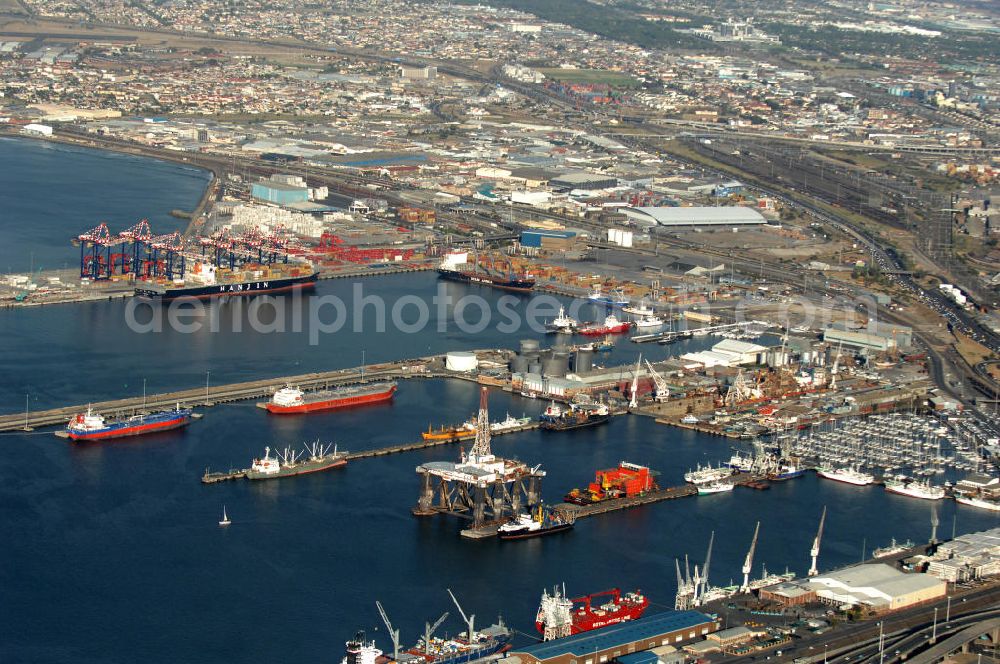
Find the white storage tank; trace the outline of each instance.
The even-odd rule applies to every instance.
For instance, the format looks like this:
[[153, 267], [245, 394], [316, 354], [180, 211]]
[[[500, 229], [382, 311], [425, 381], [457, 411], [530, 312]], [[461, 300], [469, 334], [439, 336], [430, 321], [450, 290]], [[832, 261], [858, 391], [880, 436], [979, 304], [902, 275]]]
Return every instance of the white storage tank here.
[[478, 360], [474, 352], [455, 351], [446, 353], [446, 369], [450, 371], [461, 372], [468, 372], [475, 371], [478, 367]]

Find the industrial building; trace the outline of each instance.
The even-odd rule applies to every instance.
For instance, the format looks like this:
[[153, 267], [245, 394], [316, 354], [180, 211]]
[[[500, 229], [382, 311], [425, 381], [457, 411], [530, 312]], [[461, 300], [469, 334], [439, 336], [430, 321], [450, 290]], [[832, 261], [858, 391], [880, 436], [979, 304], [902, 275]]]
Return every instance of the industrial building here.
[[745, 225], [761, 225], [766, 223], [765, 218], [755, 209], [747, 207], [641, 207], [637, 208], [623, 208], [622, 212], [635, 223], [645, 226], [722, 226]]
[[596, 630], [533, 645], [511, 652], [506, 661], [511, 664], [603, 664], [616, 658], [655, 648], [689, 641], [717, 631], [719, 625], [707, 615], [693, 611], [667, 611], [631, 621], [620, 623]]
[[854, 348], [879, 352], [883, 352], [897, 348], [897, 341], [890, 336], [864, 331], [849, 330], [836, 326], [830, 326], [823, 330], [823, 340], [829, 343]]
[[569, 173], [565, 173], [551, 179], [549, 183], [551, 187], [559, 189], [581, 190], [590, 191], [612, 188], [618, 185], [618, 179], [612, 176], [600, 175], [583, 172], [573, 172]]
[[946, 595], [947, 583], [929, 574], [904, 573], [889, 565], [879, 563], [855, 565], [812, 577], [803, 582], [816, 592], [817, 597], [820, 601], [837, 606], [863, 607], [878, 611], [894, 611], [941, 598]]
[[714, 345], [711, 350], [687, 353], [680, 357], [685, 362], [685, 366], [695, 367], [699, 365], [708, 368], [719, 366], [733, 367], [746, 364], [762, 364], [768, 349], [763, 346], [739, 340], [727, 339]]
[[950, 541], [940, 544], [928, 566], [928, 574], [948, 582], [960, 582], [1000, 574], [1000, 527], [989, 530], [967, 534]]
[[251, 191], [251, 196], [256, 200], [282, 205], [307, 202], [309, 196], [308, 187], [288, 184], [276, 181], [262, 181], [252, 184]]

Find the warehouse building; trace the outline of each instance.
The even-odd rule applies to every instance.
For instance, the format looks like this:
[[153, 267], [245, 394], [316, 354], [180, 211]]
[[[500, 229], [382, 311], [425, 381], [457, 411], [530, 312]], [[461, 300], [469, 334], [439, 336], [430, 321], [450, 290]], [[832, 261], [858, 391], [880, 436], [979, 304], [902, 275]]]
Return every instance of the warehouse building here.
[[294, 203], [302, 203], [307, 201], [309, 192], [308, 188], [304, 186], [294, 185], [276, 181], [262, 181], [252, 184], [251, 191], [251, 196], [256, 200], [282, 205]]
[[596, 630], [533, 645], [511, 652], [504, 662], [512, 664], [604, 664], [616, 658], [643, 651], [693, 640], [716, 631], [719, 625], [707, 615], [692, 611], [667, 611], [631, 621], [620, 623]]
[[889, 336], [868, 332], [849, 330], [834, 326], [830, 326], [823, 331], [823, 340], [829, 343], [854, 348], [883, 352], [897, 347], [896, 340]]
[[904, 573], [889, 565], [880, 563], [856, 565], [809, 578], [806, 582], [815, 592], [820, 601], [837, 606], [863, 607], [878, 611], [894, 611], [941, 598], [946, 595], [947, 583], [928, 574]]
[[766, 223], [765, 219], [757, 210], [747, 207], [640, 207], [638, 208], [622, 208], [625, 215], [635, 223], [645, 226], [718, 226], [761, 225]]
[[939, 545], [934, 557], [928, 565], [928, 573], [946, 581], [961, 582], [1000, 574], [1000, 527], [994, 529], [964, 535]]
[[618, 184], [618, 179], [612, 176], [582, 172], [572, 172], [570, 173], [565, 173], [553, 178], [549, 182], [550, 186], [554, 188], [561, 189], [593, 191], [616, 187]]

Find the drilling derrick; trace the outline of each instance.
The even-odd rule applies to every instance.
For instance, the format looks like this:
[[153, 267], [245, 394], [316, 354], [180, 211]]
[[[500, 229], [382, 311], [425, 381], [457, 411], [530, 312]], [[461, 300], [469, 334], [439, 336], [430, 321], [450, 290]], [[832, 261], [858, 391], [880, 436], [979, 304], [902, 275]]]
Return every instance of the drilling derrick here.
[[541, 480], [545, 473], [522, 462], [497, 457], [492, 453], [488, 409], [488, 390], [483, 386], [480, 395], [480, 407], [476, 422], [476, 438], [468, 453], [463, 452], [459, 462], [438, 461], [425, 463], [415, 469], [421, 479], [421, 492], [413, 512], [416, 516], [429, 516], [437, 514], [455, 515], [471, 521], [470, 529], [462, 533], [471, 537], [493, 535], [496, 527], [526, 510], [531, 511], [540, 505]]

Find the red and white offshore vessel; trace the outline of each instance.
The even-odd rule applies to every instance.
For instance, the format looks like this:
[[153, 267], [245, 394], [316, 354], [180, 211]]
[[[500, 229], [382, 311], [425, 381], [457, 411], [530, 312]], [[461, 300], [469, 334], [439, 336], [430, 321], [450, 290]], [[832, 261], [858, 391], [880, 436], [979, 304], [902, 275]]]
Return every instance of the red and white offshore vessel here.
[[397, 388], [397, 383], [391, 381], [349, 386], [328, 390], [305, 392], [297, 388], [287, 387], [277, 391], [270, 402], [260, 405], [271, 413], [278, 414], [294, 414], [364, 405], [391, 400]]
[[615, 334], [628, 332], [632, 328], [632, 323], [627, 321], [620, 321], [614, 314], [610, 314], [605, 319], [603, 324], [592, 324], [580, 329], [580, 334], [588, 336], [601, 336], [609, 334]]
[[[569, 598], [557, 586], [551, 594], [544, 590], [536, 618], [536, 627], [546, 641], [572, 635], [639, 618], [648, 607], [650, 601], [638, 591], [623, 594], [616, 588], [576, 598]], [[595, 599], [605, 597], [611, 598], [602, 604], [597, 604]]]

